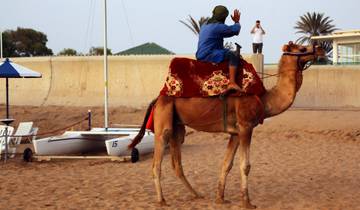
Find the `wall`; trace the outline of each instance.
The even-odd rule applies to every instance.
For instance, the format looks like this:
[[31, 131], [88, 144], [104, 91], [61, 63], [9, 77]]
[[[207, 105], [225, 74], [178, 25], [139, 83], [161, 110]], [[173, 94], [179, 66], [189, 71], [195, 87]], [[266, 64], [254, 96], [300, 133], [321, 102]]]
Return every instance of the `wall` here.
[[[51, 57], [21, 58], [11, 59], [15, 62], [42, 73], [43, 77], [39, 79], [10, 79], [10, 105], [33, 105], [37, 106], [46, 105], [75, 106], [102, 106], [104, 98], [103, 63], [102, 57]], [[170, 61], [174, 56], [109, 56], [109, 106], [119, 106], [144, 107], [157, 96], [164, 83]], [[313, 66], [304, 72], [303, 84], [297, 96], [294, 107], [320, 108], [341, 108], [345, 107], [360, 108], [360, 66], [338, 66]], [[243, 56], [260, 71], [263, 60], [263, 55]], [[0, 79], [0, 103], [5, 104], [5, 79]], [[265, 65], [265, 73], [277, 73], [277, 65], [270, 66]], [[269, 78], [264, 81], [266, 87], [270, 88], [275, 84], [276, 78]]]
[[[83, 57], [47, 57], [25, 58], [15, 58], [11, 60], [43, 74], [41, 79], [10, 79], [10, 104], [15, 105], [33, 105], [37, 106], [44, 105], [77, 106], [102, 106], [104, 102], [104, 88], [103, 57], [99, 56]], [[117, 106], [121, 105], [125, 106], [140, 107], [146, 106], [152, 99], [156, 97], [163, 86], [167, 74], [170, 61], [174, 56], [162, 55], [157, 56], [109, 56], [109, 106]], [[4, 96], [0, 103], [5, 104], [5, 80], [0, 80], [0, 95]], [[244, 57], [260, 69], [261, 62], [254, 62], [259, 58], [255, 56], [246, 56]], [[192, 57], [190, 56], [180, 56], [183, 57]]]
[[[336, 66], [328, 65], [323, 66], [317, 65], [313, 65], [307, 70], [303, 72], [303, 83], [298, 93], [295, 101], [292, 107], [317, 108], [360, 108], [360, 65], [334, 65]], [[277, 65], [265, 65], [264, 69], [266, 73], [273, 74], [277, 72]], [[265, 79], [264, 83], [266, 88], [271, 88], [276, 82], [276, 77]]]

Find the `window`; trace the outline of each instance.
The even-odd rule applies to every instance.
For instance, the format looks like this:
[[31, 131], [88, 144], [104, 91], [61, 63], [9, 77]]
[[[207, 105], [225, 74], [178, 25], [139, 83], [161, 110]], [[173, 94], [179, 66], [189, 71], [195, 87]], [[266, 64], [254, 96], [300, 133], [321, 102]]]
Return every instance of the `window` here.
[[349, 44], [339, 44], [338, 47], [338, 63], [360, 63], [360, 43], [353, 43]]

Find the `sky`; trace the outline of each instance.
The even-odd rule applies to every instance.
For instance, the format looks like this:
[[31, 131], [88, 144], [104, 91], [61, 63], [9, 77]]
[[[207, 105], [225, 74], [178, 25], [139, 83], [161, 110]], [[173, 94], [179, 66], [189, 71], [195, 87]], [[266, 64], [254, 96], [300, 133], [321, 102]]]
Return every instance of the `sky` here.
[[[114, 53], [148, 42], [154, 42], [178, 54], [192, 54], [196, 52], [198, 38], [178, 20], [186, 20], [189, 14], [196, 19], [205, 16], [211, 16], [212, 9], [217, 5], [225, 5], [231, 11], [238, 8], [241, 13], [240, 23], [242, 27], [239, 36], [225, 40], [232, 42], [236, 42], [243, 46], [242, 53], [251, 53], [252, 39], [250, 31], [257, 19], [261, 20], [262, 25], [265, 31], [263, 52], [265, 59], [265, 63], [276, 63], [280, 57], [282, 45], [291, 40], [296, 40], [300, 35], [295, 33], [294, 26], [299, 17], [307, 12], [319, 12], [331, 17], [336, 27], [343, 30], [360, 29], [360, 14], [358, 10], [360, 6], [360, 0], [304, 0], [300, 1], [280, 0], [245, 0], [241, 1], [229, 0], [215, 0], [211, 1], [199, 0], [155, 0], [151, 1], [145, 0], [107, 0], [108, 10], [108, 47]], [[84, 53], [88, 52], [91, 46], [103, 46], [103, 0], [1, 0], [0, 25], [0, 30], [14, 29], [18, 27], [31, 28], [46, 33], [48, 40], [47, 46], [57, 53], [65, 48], [72, 48]], [[226, 21], [227, 25], [233, 23], [230, 17]]]

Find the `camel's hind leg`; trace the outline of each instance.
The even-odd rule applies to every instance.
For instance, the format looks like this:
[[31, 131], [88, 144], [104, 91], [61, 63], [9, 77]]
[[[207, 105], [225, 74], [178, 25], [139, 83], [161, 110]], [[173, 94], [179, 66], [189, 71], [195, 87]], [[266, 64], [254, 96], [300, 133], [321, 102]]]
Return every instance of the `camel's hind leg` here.
[[216, 201], [216, 203], [223, 203], [227, 202], [224, 199], [224, 194], [226, 182], [226, 178], [232, 168], [233, 164], [234, 157], [238, 148], [239, 144], [239, 139], [237, 136], [233, 135], [230, 138], [224, 160], [220, 176], [218, 183], [218, 191]]
[[174, 136], [175, 137], [170, 140], [170, 149], [172, 161], [172, 165], [175, 171], [176, 175], [182, 182], [186, 187], [196, 198], [200, 198], [199, 194], [195, 191], [186, 178], [183, 171], [181, 159], [181, 146], [185, 136], [185, 126], [183, 125], [175, 125], [174, 130]]
[[163, 195], [160, 181], [161, 175], [161, 164], [163, 159], [165, 148], [168, 143], [172, 137], [173, 133], [172, 131], [173, 117], [173, 102], [169, 98], [163, 97], [159, 97], [158, 101], [157, 101], [154, 113], [154, 120], [155, 138], [155, 142], [153, 162], [153, 176], [157, 194], [157, 200], [160, 205], [166, 205], [165, 199], [164, 199]]

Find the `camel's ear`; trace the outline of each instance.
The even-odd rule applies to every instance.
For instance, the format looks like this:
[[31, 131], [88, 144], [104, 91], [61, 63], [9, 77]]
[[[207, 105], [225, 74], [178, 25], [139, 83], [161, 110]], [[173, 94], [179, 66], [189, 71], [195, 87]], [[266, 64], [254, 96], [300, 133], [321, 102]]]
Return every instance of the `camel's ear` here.
[[290, 46], [289, 45], [285, 45], [282, 47], [282, 51], [285, 52], [290, 52]]
[[295, 45], [294, 44], [292, 41], [289, 41], [288, 44], [283, 46], [283, 49], [282, 47], [283, 52], [290, 52], [291, 51], [291, 47]]

